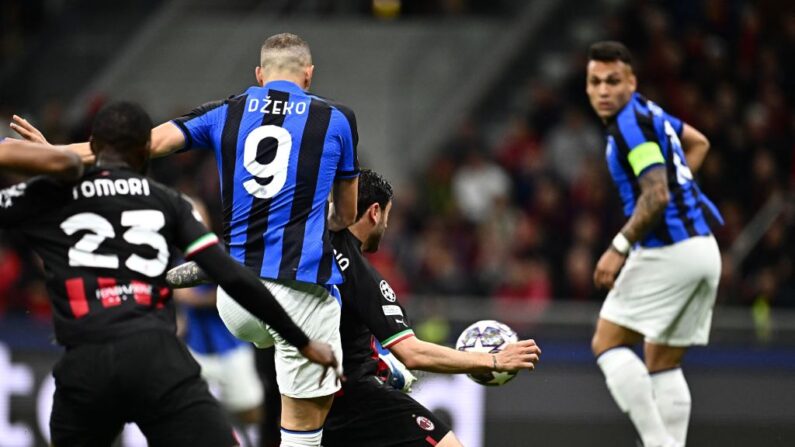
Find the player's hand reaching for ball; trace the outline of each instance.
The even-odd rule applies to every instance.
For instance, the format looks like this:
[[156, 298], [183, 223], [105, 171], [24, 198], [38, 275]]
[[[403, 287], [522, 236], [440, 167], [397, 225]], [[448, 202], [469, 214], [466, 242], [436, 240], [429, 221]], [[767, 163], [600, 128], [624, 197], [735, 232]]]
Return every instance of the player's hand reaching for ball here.
[[42, 133], [25, 119], [17, 115], [13, 115], [12, 119], [14, 120], [10, 123], [10, 127], [27, 141], [43, 144], [49, 144], [48, 142]]
[[494, 355], [496, 366], [492, 368], [497, 371], [515, 372], [524, 369], [534, 370], [536, 365], [540, 361], [541, 350], [534, 340], [531, 339], [527, 340], [521, 340], [516, 343], [509, 344], [502, 350]]
[[325, 378], [329, 368], [333, 371], [338, 382], [345, 381], [340, 364], [337, 359], [331, 346], [326, 343], [314, 340], [311, 340], [305, 347], [300, 350], [301, 354], [309, 360], [314, 363], [324, 366], [324, 370], [320, 382], [321, 386], [324, 378]]

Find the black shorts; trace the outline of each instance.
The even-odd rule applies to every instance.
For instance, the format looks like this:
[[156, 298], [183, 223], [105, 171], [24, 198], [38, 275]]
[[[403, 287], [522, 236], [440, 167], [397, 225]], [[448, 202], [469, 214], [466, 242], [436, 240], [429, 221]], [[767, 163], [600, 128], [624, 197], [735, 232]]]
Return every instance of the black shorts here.
[[227, 417], [216, 400], [211, 395], [205, 382], [200, 376], [200, 368], [181, 341], [173, 334], [166, 331], [146, 331], [121, 339], [98, 344], [88, 344], [70, 348], [55, 366], [53, 371], [56, 387], [50, 424], [53, 445], [60, 447], [81, 446], [110, 446], [127, 422], [135, 422], [146, 437], [150, 446], [195, 446], [222, 447], [238, 445]]
[[449, 426], [441, 421], [431, 412], [408, 395], [384, 384], [374, 376], [367, 376], [352, 383], [346, 383], [343, 387], [342, 395], [336, 397], [324, 427], [322, 443], [324, 447], [430, 447], [436, 445], [450, 430]]

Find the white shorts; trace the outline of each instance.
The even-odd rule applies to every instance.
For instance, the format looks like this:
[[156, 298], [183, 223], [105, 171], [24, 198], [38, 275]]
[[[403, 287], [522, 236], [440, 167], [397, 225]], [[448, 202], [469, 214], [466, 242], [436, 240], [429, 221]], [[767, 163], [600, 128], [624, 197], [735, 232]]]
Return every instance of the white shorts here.
[[222, 354], [201, 354], [191, 351], [194, 357], [201, 367], [201, 373], [210, 386], [212, 392], [229, 411], [235, 413], [258, 407], [263, 403], [263, 388], [255, 366], [254, 351], [250, 346], [244, 345]]
[[[280, 394], [294, 398], [311, 398], [331, 395], [340, 389], [333, 371], [327, 371], [320, 386], [323, 367], [310, 362], [293, 346], [289, 344], [275, 331], [248, 312], [229, 296], [219, 286], [217, 296], [217, 306], [219, 314], [230, 332], [238, 338], [252, 343], [261, 349], [275, 345], [275, 365]], [[310, 339], [330, 343], [338, 360], [342, 365], [342, 353], [341, 340], [339, 332], [341, 309], [340, 305], [323, 286], [297, 281], [263, 279], [262, 281], [286, 312]]]
[[721, 271], [721, 257], [717, 243], [713, 236], [691, 238], [673, 245], [657, 248], [640, 248], [632, 251], [602, 307], [600, 317], [623, 327], [643, 334], [647, 342], [670, 346], [706, 345], [708, 342], [713, 310]]

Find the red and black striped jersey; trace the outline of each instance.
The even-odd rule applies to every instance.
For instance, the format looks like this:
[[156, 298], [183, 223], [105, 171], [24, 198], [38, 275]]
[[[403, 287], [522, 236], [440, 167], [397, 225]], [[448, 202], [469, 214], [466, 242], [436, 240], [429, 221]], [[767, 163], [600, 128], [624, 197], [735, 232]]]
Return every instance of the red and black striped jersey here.
[[140, 330], [161, 329], [175, 331], [174, 304], [165, 281], [166, 268], [183, 252], [187, 256], [219, 241], [194, 217], [192, 205], [177, 193], [127, 168], [91, 168], [75, 185], [65, 185], [45, 177], [38, 177], [0, 192], [0, 227], [15, 230], [43, 260], [48, 290], [52, 301], [56, 340], [65, 345], [99, 342], [129, 335]]

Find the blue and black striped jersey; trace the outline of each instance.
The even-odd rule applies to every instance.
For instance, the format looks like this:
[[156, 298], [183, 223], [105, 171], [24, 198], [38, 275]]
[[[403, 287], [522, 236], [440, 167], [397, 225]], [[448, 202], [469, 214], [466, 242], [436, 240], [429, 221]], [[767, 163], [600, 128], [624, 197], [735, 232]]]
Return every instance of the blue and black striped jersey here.
[[723, 224], [722, 218], [714, 205], [700, 190], [689, 168], [679, 139], [684, 126], [681, 120], [668, 114], [656, 104], [636, 92], [618, 114], [607, 122], [606, 130], [607, 136], [606, 159], [612, 178], [618, 189], [623, 205], [624, 215], [631, 216], [640, 193], [638, 178], [651, 168], [662, 166], [666, 169], [671, 199], [660, 222], [638, 243], [645, 247], [658, 247], [672, 244], [699, 235], [703, 236], [711, 233], [708, 219]]
[[296, 84], [286, 81], [272, 81], [262, 87], [252, 86], [243, 94], [203, 105], [187, 115], [173, 121], [185, 134], [186, 150], [194, 147], [214, 149], [221, 181], [224, 230], [224, 239], [231, 255], [263, 278], [288, 279], [320, 284], [337, 284], [342, 282], [342, 276], [334, 258], [326, 226], [327, 200], [335, 179], [357, 177], [359, 170], [356, 149], [358, 137], [355, 116], [350, 109], [305, 92]]

